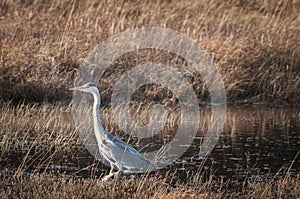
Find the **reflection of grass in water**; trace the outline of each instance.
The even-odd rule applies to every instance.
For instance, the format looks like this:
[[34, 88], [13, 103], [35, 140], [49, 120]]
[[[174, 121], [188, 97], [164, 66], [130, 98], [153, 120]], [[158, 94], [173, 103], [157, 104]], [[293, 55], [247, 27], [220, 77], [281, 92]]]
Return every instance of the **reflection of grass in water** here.
[[[95, 178], [95, 176], [105, 174], [91, 172], [90, 177], [82, 178], [76, 177], [77, 171], [67, 174], [62, 174], [59, 169], [49, 170], [43, 169], [55, 161], [63, 160], [65, 155], [70, 156], [76, 156], [79, 152], [73, 147], [80, 145], [80, 140], [72, 122], [69, 106], [58, 104], [26, 105], [14, 106], [5, 104], [0, 110], [1, 116], [0, 120], [1, 138], [1, 156], [2, 162], [13, 157], [13, 153], [18, 153], [18, 161], [8, 167], [1, 167], [3, 174], [1, 177], [1, 198], [9, 196], [34, 197], [58, 197], [62, 196], [67, 197], [143, 197], [154, 197], [158, 198], [175, 197], [208, 197], [219, 198], [239, 196], [264, 198], [273, 196], [286, 197], [299, 197], [300, 183], [300, 176], [291, 176], [288, 167], [283, 168], [285, 175], [277, 175], [272, 179], [267, 179], [260, 177], [253, 179], [249, 178], [245, 178], [243, 185], [238, 188], [232, 186], [232, 181], [224, 181], [221, 177], [217, 178], [212, 174], [205, 175], [201, 168], [197, 173], [187, 172], [186, 180], [183, 181], [173, 177], [178, 176], [176, 171], [172, 171], [167, 169], [165, 174], [158, 170], [158, 173], [136, 179], [131, 178], [118, 181], [113, 180], [105, 184], [101, 182], [101, 178]], [[106, 107], [102, 111], [104, 119], [104, 124], [109, 130], [113, 129], [117, 129], [112, 122], [110, 113]], [[255, 175], [256, 168], [249, 168], [248, 176]], [[147, 105], [141, 115], [147, 117]], [[116, 133], [121, 135], [121, 131]], [[94, 164], [89, 166], [94, 168]]]

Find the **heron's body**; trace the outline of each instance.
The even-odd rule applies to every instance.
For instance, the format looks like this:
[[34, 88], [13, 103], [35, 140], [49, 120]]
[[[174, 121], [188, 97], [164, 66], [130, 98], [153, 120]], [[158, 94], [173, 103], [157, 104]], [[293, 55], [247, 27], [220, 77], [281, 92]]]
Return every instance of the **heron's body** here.
[[120, 139], [114, 136], [105, 130], [102, 124], [99, 111], [101, 100], [99, 92], [96, 86], [92, 83], [88, 83], [82, 86], [69, 89], [72, 90], [77, 90], [93, 94], [94, 101], [93, 108], [93, 115], [94, 131], [97, 141], [99, 149], [100, 154], [110, 163], [111, 169], [109, 175], [105, 176], [104, 180], [110, 179], [109, 178], [114, 175], [113, 168], [118, 169], [117, 176], [121, 175], [121, 173], [135, 173], [144, 172], [148, 169], [150, 165], [150, 161], [147, 159], [135, 149], [124, 142]]

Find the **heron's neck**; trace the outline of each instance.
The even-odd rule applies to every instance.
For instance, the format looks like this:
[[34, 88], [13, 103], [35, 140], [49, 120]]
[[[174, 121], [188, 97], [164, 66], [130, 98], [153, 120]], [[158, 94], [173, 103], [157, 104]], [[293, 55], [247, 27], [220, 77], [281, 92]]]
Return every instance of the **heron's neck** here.
[[97, 140], [101, 140], [105, 139], [106, 131], [105, 131], [101, 121], [100, 114], [100, 108], [101, 100], [99, 92], [95, 93], [93, 93], [94, 101], [93, 107], [93, 111], [94, 129], [95, 135], [97, 139]]

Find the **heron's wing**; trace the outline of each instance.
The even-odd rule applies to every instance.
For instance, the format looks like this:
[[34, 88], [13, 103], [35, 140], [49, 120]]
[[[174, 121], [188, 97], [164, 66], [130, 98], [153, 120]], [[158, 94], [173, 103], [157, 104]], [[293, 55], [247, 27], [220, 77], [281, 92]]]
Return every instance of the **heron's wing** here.
[[118, 148], [124, 151], [125, 150], [130, 152], [131, 153], [135, 154], [139, 154], [139, 152], [131, 146], [123, 141], [117, 137], [112, 135], [113, 134], [108, 134], [108, 138], [109, 139], [105, 140], [109, 145], [114, 145]]
[[110, 154], [109, 155], [114, 161], [116, 163], [123, 166], [123, 170], [124, 168], [123, 172], [129, 172], [127, 173], [135, 172], [133, 173], [140, 172], [147, 170], [150, 164], [150, 161], [141, 154], [135, 149], [118, 138], [114, 136], [111, 136], [111, 137], [105, 140], [105, 144], [106, 148], [111, 152], [105, 151]]

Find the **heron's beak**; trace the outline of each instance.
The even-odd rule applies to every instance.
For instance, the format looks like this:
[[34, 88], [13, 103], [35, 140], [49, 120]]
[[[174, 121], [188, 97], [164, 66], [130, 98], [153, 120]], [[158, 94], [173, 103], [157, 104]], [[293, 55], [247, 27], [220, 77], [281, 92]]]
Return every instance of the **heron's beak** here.
[[81, 90], [83, 88], [81, 87], [72, 87], [74, 88], [69, 88], [69, 90]]

